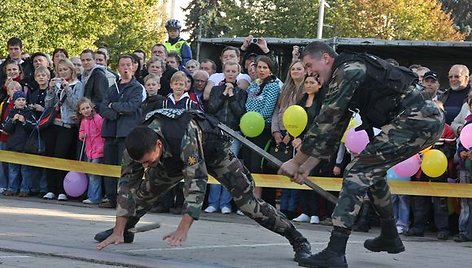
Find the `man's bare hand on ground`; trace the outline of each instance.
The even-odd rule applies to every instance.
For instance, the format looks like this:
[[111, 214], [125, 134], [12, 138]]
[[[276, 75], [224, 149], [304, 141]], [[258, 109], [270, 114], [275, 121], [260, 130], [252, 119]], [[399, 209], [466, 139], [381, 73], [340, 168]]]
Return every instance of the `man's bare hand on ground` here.
[[108, 245], [113, 244], [117, 245], [118, 244], [124, 243], [124, 236], [119, 234], [112, 233], [108, 238], [101, 242], [96, 246], [97, 250], [101, 250], [108, 246]]

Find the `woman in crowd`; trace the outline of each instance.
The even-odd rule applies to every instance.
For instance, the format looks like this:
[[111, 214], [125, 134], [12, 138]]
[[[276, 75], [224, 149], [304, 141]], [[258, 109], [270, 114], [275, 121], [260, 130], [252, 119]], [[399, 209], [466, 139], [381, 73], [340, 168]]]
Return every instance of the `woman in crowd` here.
[[[256, 65], [257, 79], [251, 83], [247, 89], [248, 96], [246, 104], [246, 110], [258, 112], [263, 116], [266, 126], [263, 132], [259, 136], [249, 139], [254, 143], [263, 149], [272, 136], [270, 126], [274, 109], [276, 105], [282, 84], [282, 82], [274, 75], [275, 71], [275, 65], [271, 58], [267, 56], [259, 56], [256, 60]], [[244, 149], [244, 154], [245, 164], [252, 173], [263, 173], [262, 165], [261, 164], [262, 158], [257, 153]], [[267, 191], [263, 199], [274, 205], [275, 203], [275, 193]], [[262, 197], [262, 188], [256, 188], [256, 196]]]
[[54, 50], [52, 56], [53, 65], [56, 72], [57, 72], [58, 64], [60, 60], [64, 59], [68, 59], [68, 53], [66, 49], [62, 48], [57, 48], [55, 49]]
[[[315, 117], [318, 115], [321, 108], [322, 99], [322, 94], [320, 94], [321, 86], [316, 76], [307, 74], [304, 81], [304, 87], [305, 93], [297, 104], [305, 108], [308, 116], [308, 121], [307, 126], [311, 126]], [[318, 210], [318, 201], [316, 192], [309, 190], [300, 191], [300, 197], [299, 201], [302, 208], [302, 214], [292, 220], [294, 221], [301, 222], [309, 222], [315, 224], [319, 223]], [[297, 150], [300, 150], [302, 139], [304, 132], [299, 137], [295, 138], [292, 142], [293, 147]], [[315, 168], [311, 175], [318, 175]]]
[[[292, 158], [294, 153], [291, 144], [291, 138], [289, 134], [285, 129], [283, 125], [283, 114], [288, 107], [298, 103], [302, 98], [304, 91], [303, 87], [305, 75], [305, 69], [301, 60], [296, 60], [290, 65], [288, 74], [285, 82], [282, 88], [276, 107], [272, 116], [271, 129], [273, 139], [270, 146], [270, 152], [280, 160], [284, 162]], [[283, 189], [280, 205], [280, 210], [290, 219], [294, 219], [298, 203], [298, 190], [288, 189]]]
[[[75, 67], [71, 61], [67, 59], [62, 59], [58, 61], [57, 70], [57, 77], [51, 80], [50, 87], [47, 92], [45, 103], [45, 107], [53, 107], [60, 103], [59, 111], [53, 123], [44, 130], [43, 137], [45, 141], [46, 149], [46, 155], [60, 158], [71, 159], [75, 157], [75, 150], [77, 145], [78, 131], [76, 119], [76, 110], [79, 99], [83, 97], [84, 91], [83, 85], [77, 78]], [[56, 198], [61, 201], [66, 201], [67, 197], [63, 188], [63, 180], [66, 172], [58, 170], [48, 170], [47, 174], [48, 184], [48, 193], [42, 197], [45, 199], [52, 199]]]
[[30, 90], [29, 87], [25, 82], [23, 79], [23, 72], [20, 64], [17, 62], [13, 60], [7, 60], [5, 64], [4, 65], [4, 73], [6, 73], [7, 77], [3, 85], [0, 85], [1, 87], [0, 97], [0, 101], [2, 101], [8, 97], [7, 92], [7, 87], [10, 82], [15, 81], [21, 84], [22, 88], [22, 91], [26, 93], [27, 95]]

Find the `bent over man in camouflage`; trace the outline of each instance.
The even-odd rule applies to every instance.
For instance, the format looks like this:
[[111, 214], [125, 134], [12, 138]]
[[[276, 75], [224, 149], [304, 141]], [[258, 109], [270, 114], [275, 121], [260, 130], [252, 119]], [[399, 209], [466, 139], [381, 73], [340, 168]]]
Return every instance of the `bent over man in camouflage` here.
[[337, 149], [341, 138], [348, 125], [354, 111], [359, 112], [363, 122], [362, 128], [369, 132], [372, 127], [381, 128], [381, 133], [375, 137], [371, 135], [371, 142], [346, 168], [341, 192], [332, 216], [334, 227], [327, 247], [319, 253], [300, 260], [299, 265], [307, 267], [347, 267], [345, 253], [347, 241], [366, 192], [380, 217], [381, 221], [381, 236], [365, 241], [364, 247], [375, 252], [385, 251], [389, 253], [399, 253], [405, 250], [396, 228], [388, 184], [385, 179], [386, 171], [394, 165], [412, 156], [421, 150], [435, 143], [440, 137], [444, 124], [444, 114], [429, 98], [425, 92], [418, 92], [415, 87], [416, 77], [406, 68], [393, 66], [374, 56], [366, 54], [336, 54], [332, 48], [322, 42], [313, 42], [307, 46], [303, 52], [303, 61], [308, 72], [318, 75], [321, 83], [329, 87], [320, 113], [304, 138], [301, 149], [293, 159], [284, 163], [278, 173], [289, 175], [297, 183], [303, 183], [309, 171], [322, 159], [326, 159]]
[[298, 232], [290, 221], [273, 207], [262, 200], [255, 197], [253, 192], [254, 182], [249, 172], [230, 150], [229, 140], [217, 127], [218, 122], [199, 112], [170, 109], [155, 110], [147, 115], [147, 126], [142, 126], [134, 129], [125, 140], [126, 150], [123, 157], [122, 172], [119, 182], [117, 205], [116, 223], [114, 228], [97, 234], [94, 239], [102, 242], [96, 248], [100, 250], [110, 244], [131, 243], [134, 237], [132, 233], [128, 232], [152, 206], [158, 197], [170, 189], [182, 179], [184, 179], [184, 193], [185, 197], [184, 214], [176, 231], [164, 236], [170, 246], [179, 246], [186, 240], [189, 229], [194, 220], [198, 220], [200, 215], [209, 173], [230, 191], [235, 202], [243, 213], [256, 221], [262, 226], [287, 238], [295, 251], [295, 262], [304, 257], [309, 257], [311, 253], [309, 242]]

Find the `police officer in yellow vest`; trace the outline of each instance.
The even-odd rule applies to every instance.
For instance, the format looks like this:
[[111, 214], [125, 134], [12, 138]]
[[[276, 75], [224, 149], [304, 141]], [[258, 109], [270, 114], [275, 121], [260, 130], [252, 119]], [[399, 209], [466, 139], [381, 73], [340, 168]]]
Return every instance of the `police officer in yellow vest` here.
[[184, 39], [180, 38], [180, 34], [181, 24], [179, 20], [175, 19], [171, 19], [166, 22], [165, 27], [167, 31], [169, 39], [164, 43], [167, 53], [174, 51], [180, 55], [182, 60], [182, 65], [184, 66], [188, 60], [192, 59], [192, 52], [190, 47], [188, 43]]

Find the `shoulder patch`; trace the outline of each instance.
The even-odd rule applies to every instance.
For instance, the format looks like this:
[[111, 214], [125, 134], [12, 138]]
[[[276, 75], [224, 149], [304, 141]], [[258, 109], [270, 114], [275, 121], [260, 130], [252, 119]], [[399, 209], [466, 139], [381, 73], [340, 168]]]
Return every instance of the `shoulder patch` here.
[[188, 166], [192, 166], [198, 163], [199, 162], [198, 160], [198, 156], [196, 155], [189, 155], [187, 158], [186, 165]]

